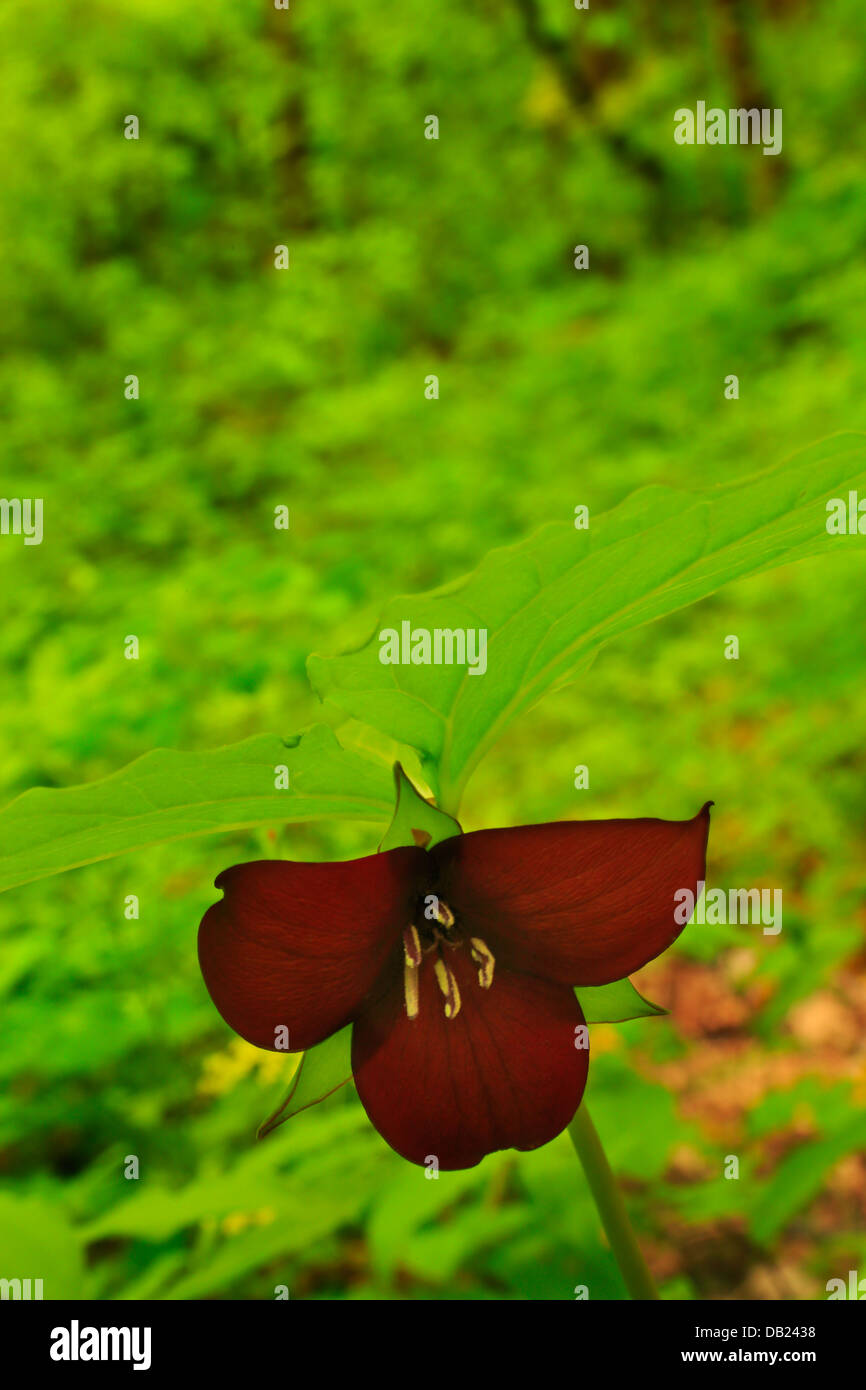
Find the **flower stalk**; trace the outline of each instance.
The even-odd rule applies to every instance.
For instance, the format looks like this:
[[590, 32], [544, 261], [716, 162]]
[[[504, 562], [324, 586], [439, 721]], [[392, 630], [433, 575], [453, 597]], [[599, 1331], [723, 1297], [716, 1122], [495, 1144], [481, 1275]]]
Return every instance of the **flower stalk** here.
[[585, 1104], [581, 1104], [568, 1128], [571, 1139], [584, 1171], [604, 1229], [630, 1297], [642, 1300], [657, 1300], [659, 1295], [639, 1247], [626, 1210], [622, 1196], [608, 1162], [600, 1139]]

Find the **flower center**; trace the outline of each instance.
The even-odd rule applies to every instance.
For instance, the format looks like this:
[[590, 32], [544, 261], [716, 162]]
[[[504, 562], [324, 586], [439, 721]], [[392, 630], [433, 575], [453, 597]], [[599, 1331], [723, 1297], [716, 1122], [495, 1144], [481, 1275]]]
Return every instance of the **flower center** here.
[[464, 938], [458, 929], [455, 915], [442, 899], [431, 894], [424, 899], [422, 926], [411, 924], [403, 932], [404, 954], [404, 998], [407, 1015], [412, 1020], [419, 1014], [419, 984], [420, 970], [425, 956], [435, 953], [433, 964], [435, 979], [444, 998], [445, 1018], [450, 1020], [456, 1017], [461, 1007], [461, 998], [456, 976], [446, 959], [445, 952], [462, 948], [467, 942], [472, 960], [478, 968], [478, 983], [482, 989], [490, 989], [496, 960], [484, 941], [477, 937]]

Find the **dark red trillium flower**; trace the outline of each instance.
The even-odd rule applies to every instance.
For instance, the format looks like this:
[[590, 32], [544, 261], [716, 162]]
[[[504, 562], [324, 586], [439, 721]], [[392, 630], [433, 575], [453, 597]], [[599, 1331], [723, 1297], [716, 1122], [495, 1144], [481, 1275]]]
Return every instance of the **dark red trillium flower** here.
[[288, 1028], [291, 1051], [309, 1049], [352, 1022], [352, 1074], [372, 1124], [397, 1153], [418, 1165], [435, 1155], [442, 1170], [472, 1167], [491, 1151], [507, 1148], [532, 1149], [552, 1140], [570, 1122], [582, 1098], [589, 1064], [575, 987], [604, 985], [631, 974], [669, 947], [683, 928], [675, 917], [675, 893], [705, 879], [709, 802], [692, 820], [629, 819], [556, 823], [472, 832], [444, 840], [429, 851], [415, 845], [345, 862], [317, 864], [274, 860], [236, 865], [217, 876], [225, 898], [207, 910], [199, 930], [199, 959], [207, 989], [226, 1022], [251, 1044], [276, 1051], [277, 1030]]

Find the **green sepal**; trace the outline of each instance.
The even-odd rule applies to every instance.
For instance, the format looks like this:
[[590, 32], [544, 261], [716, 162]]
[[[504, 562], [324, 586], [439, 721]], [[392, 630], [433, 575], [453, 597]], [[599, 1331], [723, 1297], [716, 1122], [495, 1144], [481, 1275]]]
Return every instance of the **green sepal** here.
[[351, 1023], [321, 1043], [303, 1053], [287, 1095], [280, 1105], [259, 1127], [256, 1135], [260, 1139], [301, 1111], [321, 1102], [352, 1079], [351, 1062], [351, 1038], [352, 1028]]
[[396, 789], [396, 802], [393, 818], [379, 846], [380, 852], [403, 846], [418, 845], [427, 850], [441, 842], [463, 832], [457, 820], [423, 798], [405, 772], [401, 764], [396, 762], [393, 769]]
[[587, 1023], [622, 1022], [642, 1017], [667, 1015], [668, 1011], [644, 998], [632, 984], [628, 978], [623, 979], [601, 986], [577, 988], [575, 992]]

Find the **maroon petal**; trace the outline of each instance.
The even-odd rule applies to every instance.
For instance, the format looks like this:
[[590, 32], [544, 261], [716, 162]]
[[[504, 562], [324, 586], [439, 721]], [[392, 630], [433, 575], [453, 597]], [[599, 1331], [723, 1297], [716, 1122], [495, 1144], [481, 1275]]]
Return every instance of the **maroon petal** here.
[[445, 998], [435, 976], [432, 953], [419, 968], [418, 1017], [407, 1017], [402, 976], [395, 975], [374, 1006], [367, 1006], [353, 1027], [352, 1061], [355, 1084], [369, 1118], [388, 1143], [406, 1159], [421, 1165], [434, 1156], [443, 1170], [473, 1167], [488, 1153], [505, 1148], [532, 1149], [551, 1140], [570, 1122], [582, 1098], [589, 1058], [584, 1035], [575, 1032], [585, 1021], [571, 989], [496, 968], [489, 989], [478, 986], [477, 969], [465, 945], [444, 955], [457, 980], [461, 1003], [456, 1017], [445, 1018]]
[[237, 865], [221, 873], [215, 881], [226, 896], [206, 912], [200, 925], [198, 943], [200, 966], [211, 998], [227, 1023], [246, 1040], [264, 1049], [279, 1050], [277, 1029], [288, 1028], [288, 1050], [301, 1051], [325, 1039], [349, 1021], [381, 972], [389, 951], [396, 951], [414, 905], [415, 881], [425, 862], [424, 850], [409, 846], [351, 861], [321, 864], [273, 860]]
[[440, 867], [440, 891], [457, 917], [461, 930], [484, 938], [502, 965], [572, 985], [602, 985], [631, 974], [670, 946], [684, 927], [674, 894], [686, 888], [694, 895], [705, 876], [710, 802], [692, 820], [624, 819], [556, 823], [474, 832], [445, 841], [430, 853]]

